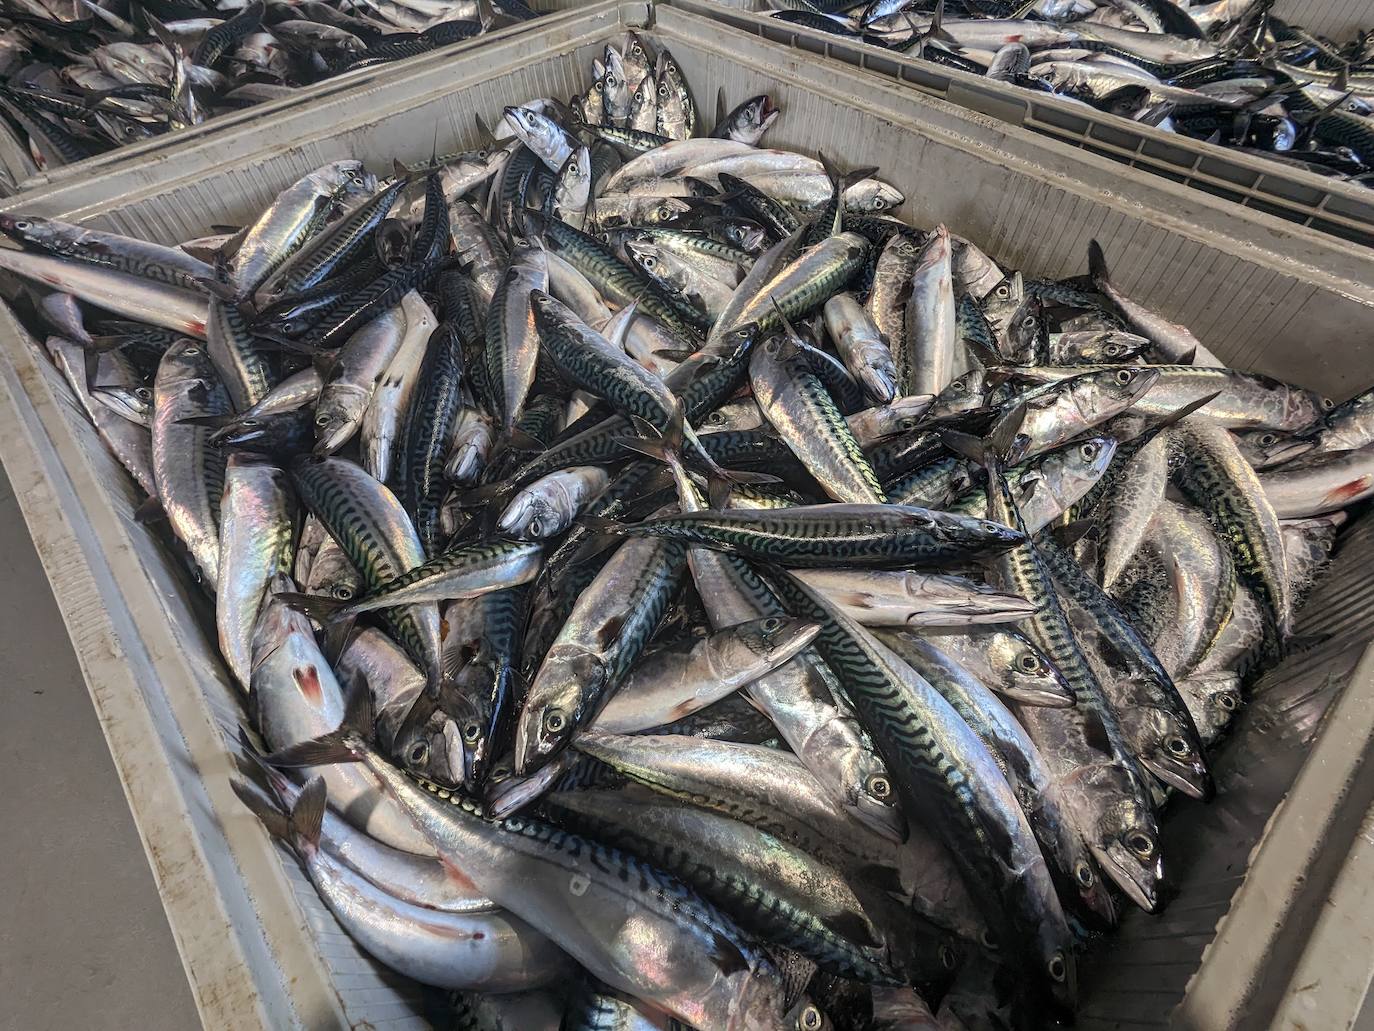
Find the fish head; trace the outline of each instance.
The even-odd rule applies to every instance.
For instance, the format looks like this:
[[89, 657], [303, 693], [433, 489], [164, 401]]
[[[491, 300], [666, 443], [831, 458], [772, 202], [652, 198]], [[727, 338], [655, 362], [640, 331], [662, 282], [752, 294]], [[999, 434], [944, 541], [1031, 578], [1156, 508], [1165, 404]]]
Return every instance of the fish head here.
[[1115, 453], [1117, 442], [1109, 436], [1096, 436], [1082, 439], [1051, 451], [1040, 463], [1041, 478], [1053, 491], [1057, 499], [1080, 498], [1101, 478], [1110, 464]]
[[818, 625], [799, 618], [770, 616], [739, 624], [712, 635], [708, 640], [709, 659], [712, 670], [720, 677], [743, 685], [784, 664], [812, 642], [820, 630]]
[[285, 457], [300, 455], [310, 451], [315, 442], [313, 419], [309, 410], [304, 408], [299, 410], [241, 420], [214, 435], [214, 443], [221, 448], [229, 448]]
[[950, 540], [980, 551], [1004, 551], [1024, 543], [1026, 539], [1026, 534], [1001, 522], [940, 511], [931, 511], [932, 531]]
[[784, 1018], [782, 1027], [798, 1031], [833, 1031], [835, 1024], [827, 1014], [808, 995], [804, 995], [790, 1007]]
[[908, 831], [906, 821], [897, 803], [896, 788], [888, 770], [876, 753], [862, 750], [852, 750], [838, 761], [846, 769], [842, 775], [845, 788], [845, 798], [841, 806], [854, 817], [874, 831], [895, 842], [905, 842]]
[[567, 207], [585, 207], [591, 184], [591, 162], [589, 148], [580, 146], [572, 151], [560, 170], [555, 190], [555, 207], [559, 209]]
[[1153, 706], [1132, 705], [1123, 707], [1120, 715], [1123, 731], [1142, 765], [1162, 781], [1190, 797], [1206, 800], [1214, 794], [1214, 784], [1194, 728], [1172, 713]]
[[637, 215], [644, 225], [666, 225], [677, 221], [692, 210], [690, 203], [682, 198], [676, 197], [660, 197], [654, 198], [653, 202], [642, 207]]
[[699, 432], [747, 431], [762, 428], [765, 424], [765, 419], [755, 400], [751, 396], [728, 401], [708, 414], [696, 424]]
[[577, 513], [565, 490], [557, 489], [556, 481], [548, 484], [538, 482], [520, 492], [501, 515], [498, 526], [507, 534], [532, 540], [540, 540], [559, 534], [571, 524]]
[[780, 111], [766, 93], [749, 99], [736, 109], [727, 128], [728, 137], [737, 142], [756, 145], [767, 130], [780, 115]]
[[686, 278], [681, 269], [664, 259], [658, 247], [650, 241], [645, 240], [627, 239], [624, 244], [626, 255], [632, 265], [641, 270], [652, 279], [657, 279], [672, 289], [681, 290], [686, 284]]
[[949, 382], [940, 392], [931, 408], [932, 417], [954, 414], [979, 407], [983, 402], [986, 373], [981, 367], [969, 371]]
[[1026, 297], [1012, 313], [1006, 325], [1006, 335], [1007, 351], [1016, 363], [1028, 363], [1033, 362], [1037, 354], [1041, 353], [1039, 345], [1046, 326], [1043, 320], [1043, 305], [1038, 297]]
[[1294, 436], [1278, 430], [1265, 428], [1248, 431], [1241, 431], [1234, 434], [1238, 448], [1254, 469], [1263, 470], [1284, 464], [1314, 450], [1318, 444], [1317, 439]]
[[555, 128], [550, 120], [545, 115], [528, 107], [511, 105], [505, 108], [504, 114], [515, 133], [525, 144], [538, 152], [547, 152], [556, 134]]
[[999, 679], [998, 687], [1003, 694], [1019, 702], [1032, 705], [1064, 706], [1073, 704], [1073, 693], [1063, 675], [1031, 641], [1019, 632], [1003, 628], [985, 635], [988, 662]]
[[1126, 824], [1117, 835], [1106, 839], [1103, 845], [1092, 849], [1095, 857], [1107, 875], [1134, 903], [1147, 912], [1154, 912], [1159, 904], [1159, 893], [1163, 879], [1163, 871], [1157, 838], [1142, 824]]
[[348, 441], [359, 427], [366, 412], [372, 394], [368, 390], [348, 384], [335, 384], [322, 393], [314, 413], [315, 454], [325, 456], [332, 455]]
[[1080, 411], [1089, 425], [1094, 425], [1130, 407], [1150, 390], [1158, 380], [1160, 374], [1157, 370], [1141, 366], [1121, 366], [1117, 368], [1084, 374], [1066, 381]]
[[1109, 330], [1076, 337], [1071, 351], [1060, 357], [1068, 364], [1116, 364], [1129, 362], [1140, 356], [1150, 346], [1147, 338], [1128, 333]]
[[1205, 740], [1214, 740], [1230, 723], [1241, 706], [1243, 700], [1238, 676], [1230, 671], [1218, 674], [1198, 674], [1176, 683], [1187, 704], [1201, 737]]
[[395, 760], [407, 771], [450, 788], [457, 788], [464, 782], [467, 766], [459, 722], [434, 700], [422, 693], [397, 732], [394, 747]]
[[361, 162], [356, 160], [341, 160], [322, 167], [314, 173], [325, 188], [323, 192], [333, 195], [336, 200], [342, 202], [366, 199], [377, 191], [377, 177], [366, 171]]
[[710, 220], [703, 220], [703, 228], [713, 228], [724, 241], [750, 254], [758, 255], [766, 245], [767, 239], [765, 230], [757, 223], [748, 219], [730, 216], [721, 216]]
[[588, 699], [600, 696], [609, 673], [599, 655], [577, 648], [561, 648], [556, 645], [545, 658], [531, 684], [517, 720], [515, 738], [515, 772], [523, 777], [543, 765], [566, 745], [577, 728], [588, 715]]
[[627, 72], [624, 60], [621, 54], [615, 47], [608, 44], [604, 50], [604, 94], [607, 105], [619, 108], [628, 103], [630, 92]]
[[29, 215], [0, 213], [0, 233], [18, 243], [43, 247], [52, 237], [53, 233], [47, 219]]
[[999, 327], [999, 319], [1005, 320], [1009, 313], [1019, 308], [1025, 299], [1023, 274], [1019, 271], [1014, 271], [1001, 279], [984, 298], [986, 316], [995, 329]]
[[905, 199], [904, 194], [894, 186], [874, 178], [869, 178], [860, 181], [847, 188], [843, 196], [845, 210], [872, 213], [880, 213], [893, 210], [901, 206]]

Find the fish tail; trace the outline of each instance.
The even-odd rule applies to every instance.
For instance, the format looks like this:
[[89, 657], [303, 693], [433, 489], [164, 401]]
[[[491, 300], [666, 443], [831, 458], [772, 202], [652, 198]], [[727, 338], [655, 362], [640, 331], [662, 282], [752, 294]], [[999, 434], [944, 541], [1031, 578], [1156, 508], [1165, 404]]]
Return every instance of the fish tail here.
[[292, 839], [311, 849], [318, 847], [320, 839], [327, 798], [327, 789], [323, 778], [317, 775], [310, 780], [298, 796], [291, 808], [287, 821]]
[[268, 798], [247, 783], [233, 776], [230, 781], [231, 788], [242, 803], [258, 818], [273, 837], [290, 841], [290, 824], [287, 815], [274, 800]]

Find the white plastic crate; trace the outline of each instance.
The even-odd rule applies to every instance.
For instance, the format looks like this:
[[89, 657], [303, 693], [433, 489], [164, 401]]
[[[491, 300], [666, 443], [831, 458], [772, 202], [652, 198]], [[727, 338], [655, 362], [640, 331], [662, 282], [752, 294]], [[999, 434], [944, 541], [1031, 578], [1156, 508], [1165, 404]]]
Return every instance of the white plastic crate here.
[[[172, 241], [198, 235], [210, 225], [249, 217], [291, 180], [326, 160], [353, 155], [380, 169], [427, 157], [437, 123], [441, 145], [472, 140], [474, 112], [492, 118], [507, 103], [586, 88], [592, 56], [632, 25], [671, 50], [701, 98], [770, 92], [784, 109], [769, 142], [810, 152], [820, 148], [875, 164], [908, 195], [907, 212], [919, 226], [943, 221], [1009, 264], [1046, 276], [1082, 271], [1087, 240], [1100, 239], [1125, 288], [1189, 324], [1224, 358], [1345, 396], [1363, 387], [1374, 365], [1374, 300], [1369, 256], [1297, 226], [1239, 212], [1228, 204], [924, 96], [844, 65], [800, 59], [796, 51], [670, 7], [601, 4], [489, 45], [462, 63], [418, 58], [383, 78], [170, 148], [152, 164], [123, 164], [100, 179], [49, 184], [3, 206]], [[421, 991], [359, 954], [289, 859], [274, 846], [229, 790], [241, 706], [214, 646], [210, 608], [158, 532], [133, 521], [133, 487], [76, 407], [38, 343], [0, 306], [0, 451], [59, 602], [153, 867], [202, 1017], [208, 1027], [423, 1027]], [[1249, 924], [1288, 905], [1292, 921], [1268, 937], [1295, 941], [1308, 894], [1325, 891], [1371, 799], [1355, 774], [1374, 737], [1371, 664], [1349, 676], [1374, 627], [1374, 525], [1350, 533], [1341, 567], [1310, 604], [1299, 631], [1333, 636], [1267, 678], [1221, 761], [1222, 796], [1210, 806], [1183, 806], [1166, 824], [1180, 899], [1160, 918], [1133, 913], [1087, 964], [1083, 1026], [1162, 1025], [1179, 1001], [1198, 1027], [1225, 1028], [1265, 991], [1280, 990], [1298, 966]], [[1209, 956], [1198, 960], [1235, 897]], [[1300, 793], [1297, 805], [1274, 809], [1290, 789]], [[1190, 978], [1207, 989], [1184, 994]]]
[[[669, 0], [672, 4], [819, 57], [842, 61], [888, 77], [933, 96], [1144, 170], [1258, 211], [1319, 230], [1366, 247], [1374, 247], [1374, 190], [1158, 129], [1057, 96], [1021, 88], [816, 29], [772, 18], [769, 0]], [[1293, 0], [1288, 6], [1295, 21], [1310, 21], [1295, 9], [1334, 7], [1356, 9], [1374, 29], [1374, 8], [1365, 0], [1328, 4]]]

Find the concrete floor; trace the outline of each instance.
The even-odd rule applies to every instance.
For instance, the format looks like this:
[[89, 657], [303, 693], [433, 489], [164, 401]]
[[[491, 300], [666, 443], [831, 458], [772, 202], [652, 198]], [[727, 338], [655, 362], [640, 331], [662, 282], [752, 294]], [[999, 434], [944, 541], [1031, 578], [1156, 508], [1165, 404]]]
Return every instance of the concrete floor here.
[[4, 704], [0, 727], [0, 819], [4, 840], [0, 921], [0, 1028], [46, 1031], [50, 1029], [192, 1029], [200, 1024], [152, 876], [64, 627], [6, 477], [0, 469], [0, 659]]

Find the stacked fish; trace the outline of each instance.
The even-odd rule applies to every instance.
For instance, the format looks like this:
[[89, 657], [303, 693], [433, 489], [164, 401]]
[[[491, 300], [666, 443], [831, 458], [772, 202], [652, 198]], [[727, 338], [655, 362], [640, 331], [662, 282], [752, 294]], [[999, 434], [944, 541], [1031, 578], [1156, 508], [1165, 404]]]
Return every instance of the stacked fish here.
[[1374, 186], [1374, 31], [1339, 44], [1278, 17], [1264, 0], [935, 0], [766, 0], [781, 21], [844, 36], [1024, 88], [1053, 93], [1138, 122], [1274, 160], [1321, 175]]
[[343, 72], [418, 55], [476, 36], [487, 28], [538, 17], [522, 0], [280, 0], [222, 0], [217, 4], [188, 0], [16, 0], [0, 9], [0, 131], [8, 131], [41, 171], [202, 122], [221, 113], [289, 96], [298, 88]]
[[874, 173], [761, 144], [779, 109], [755, 96], [707, 127], [673, 55], [634, 35], [605, 52], [584, 95], [508, 107], [481, 148], [381, 180], [352, 160], [305, 174], [239, 230], [170, 247], [36, 217], [3, 215], [0, 266], [28, 285], [25, 312], [103, 439], [144, 490], [213, 599], [219, 645], [255, 723], [241, 798], [293, 849], [338, 921], [381, 963], [453, 995], [458, 1027], [662, 1027], [667, 1016], [697, 1029], [921, 1026], [1031, 1026], [1074, 1005], [1076, 949], [1129, 904], [1154, 912], [1165, 902], [1159, 814], [1170, 794], [1211, 795], [1207, 753], [1243, 701], [1242, 672], [1283, 653], [1295, 610], [1328, 555], [1346, 507], [1374, 492], [1374, 391], [1337, 406], [1305, 389], [1223, 367], [1190, 332], [1123, 293], [1094, 244], [1087, 276], [1053, 281], [1003, 267], [945, 226], [919, 230], [887, 214], [903, 197]]

